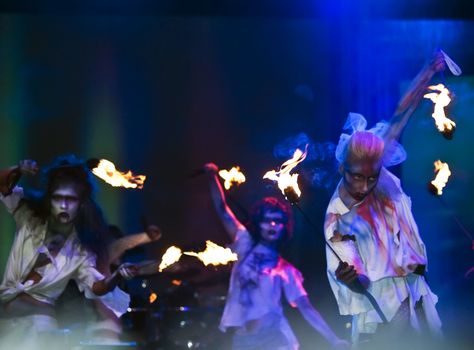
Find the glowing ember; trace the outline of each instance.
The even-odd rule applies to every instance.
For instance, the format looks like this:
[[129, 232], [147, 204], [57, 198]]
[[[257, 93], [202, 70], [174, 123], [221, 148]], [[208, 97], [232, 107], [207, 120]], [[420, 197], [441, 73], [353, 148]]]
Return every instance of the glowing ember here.
[[433, 190], [434, 194], [438, 195], [442, 195], [442, 190], [446, 185], [450, 175], [451, 175], [451, 172], [447, 163], [444, 163], [439, 160], [438, 160], [434, 162], [435, 170], [435, 174], [436, 174], [435, 178], [432, 182], [431, 180], [430, 186]]
[[182, 252], [180, 248], [173, 246], [172, 246], [167, 249], [165, 253], [162, 257], [162, 259], [158, 269], [160, 273], [161, 272], [166, 268], [175, 263], [179, 261], [182, 255]]
[[205, 266], [210, 264], [215, 266], [228, 264], [229, 262], [238, 260], [237, 254], [232, 252], [231, 249], [222, 247], [208, 240], [206, 243], [206, 249], [202, 252], [197, 253], [193, 252], [184, 252], [184, 254], [197, 257], [198, 259], [202, 261]]
[[299, 174], [290, 174], [290, 172], [294, 167], [300, 163], [306, 158], [308, 145], [307, 144], [304, 153], [300, 149], [296, 149], [294, 153], [292, 158], [283, 163], [279, 171], [272, 170], [267, 172], [263, 177], [263, 179], [269, 179], [277, 182], [279, 188], [286, 197], [290, 192], [296, 199], [301, 196], [301, 192], [298, 186], [297, 179]]
[[157, 298], [157, 294], [155, 293], [151, 293], [149, 297], [149, 303], [151, 304], [155, 302]]
[[105, 159], [101, 159], [96, 167], [92, 169], [93, 174], [94, 174], [109, 184], [115, 187], [136, 188], [142, 189], [144, 184], [146, 177], [145, 175], [133, 175], [131, 171], [124, 173], [116, 170], [115, 165], [111, 162]]
[[442, 84], [430, 86], [427, 88], [435, 92], [424, 94], [424, 98], [430, 99], [434, 104], [434, 111], [432, 114], [438, 129], [444, 136], [450, 139], [455, 129], [456, 124], [450, 119], [446, 117], [445, 113], [444, 108], [448, 106], [451, 101], [450, 95], [450, 91]]
[[246, 179], [244, 174], [240, 171], [240, 167], [236, 166], [231, 168], [230, 171], [224, 169], [219, 171], [219, 175], [225, 180], [224, 182], [224, 186], [226, 190], [229, 190], [233, 184], [235, 184], [239, 185], [244, 182], [245, 182]]

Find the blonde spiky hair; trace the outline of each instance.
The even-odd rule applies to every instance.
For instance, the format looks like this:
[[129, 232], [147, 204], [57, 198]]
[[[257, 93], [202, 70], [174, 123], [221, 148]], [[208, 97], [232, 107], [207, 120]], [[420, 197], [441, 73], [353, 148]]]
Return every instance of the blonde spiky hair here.
[[349, 113], [348, 118], [343, 128], [351, 133], [342, 133], [339, 139], [335, 152], [335, 157], [339, 163], [344, 163], [350, 155], [353, 159], [370, 159], [382, 162], [383, 166], [388, 167], [402, 163], [408, 157], [402, 145], [395, 140], [385, 143], [384, 137], [391, 126], [390, 122], [383, 121], [379, 122], [372, 128], [366, 131], [367, 122], [362, 115], [355, 113]]
[[360, 159], [381, 160], [383, 156], [384, 152], [385, 145], [383, 139], [371, 132], [367, 131], [356, 131], [350, 138], [345, 151], [343, 159], [346, 160], [349, 156], [356, 159]]

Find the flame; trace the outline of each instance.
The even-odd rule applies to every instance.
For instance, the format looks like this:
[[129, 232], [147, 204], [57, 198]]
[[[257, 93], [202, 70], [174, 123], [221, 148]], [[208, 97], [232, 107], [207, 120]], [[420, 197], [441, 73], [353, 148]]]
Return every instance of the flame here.
[[451, 101], [450, 92], [442, 83], [437, 85], [433, 85], [428, 87], [428, 89], [439, 92], [434, 92], [425, 94], [424, 98], [430, 99], [434, 104], [434, 111], [431, 116], [434, 118], [436, 126], [440, 132], [451, 132], [456, 125], [455, 122], [450, 119], [446, 117], [444, 109]]
[[436, 173], [435, 179], [430, 183], [436, 188], [437, 192], [437, 195], [442, 195], [442, 189], [446, 186], [448, 179], [451, 174], [448, 163], [444, 163], [439, 160], [438, 160], [434, 162], [435, 170], [435, 175]]
[[155, 302], [157, 298], [157, 294], [155, 293], [151, 293], [149, 297], [149, 303], [151, 304]]
[[205, 266], [211, 264], [215, 266], [220, 265], [224, 265], [232, 261], [236, 261], [238, 259], [237, 254], [232, 252], [231, 249], [222, 247], [216, 244], [211, 241], [207, 240], [206, 243], [206, 249], [202, 252], [197, 253], [193, 252], [184, 252], [185, 255], [194, 256], [201, 260]]
[[301, 195], [301, 191], [298, 186], [297, 179], [299, 174], [290, 174], [290, 172], [294, 167], [300, 163], [306, 158], [308, 145], [306, 145], [304, 153], [300, 149], [296, 149], [294, 153], [292, 158], [283, 163], [279, 171], [272, 170], [267, 172], [263, 177], [263, 179], [269, 179], [277, 182], [280, 190], [285, 194], [285, 190], [291, 187], [299, 198]]
[[236, 166], [231, 168], [230, 171], [224, 169], [219, 171], [219, 175], [225, 180], [224, 182], [224, 186], [226, 190], [229, 190], [233, 184], [235, 184], [239, 185], [244, 182], [246, 181], [245, 175], [240, 171], [240, 167]]
[[124, 173], [116, 170], [115, 165], [111, 162], [105, 159], [101, 159], [96, 167], [91, 170], [97, 176], [109, 184], [115, 187], [136, 188], [142, 189], [146, 176], [144, 175], [133, 175], [131, 171]]
[[166, 268], [171, 265], [179, 261], [182, 255], [182, 253], [181, 249], [175, 246], [170, 246], [166, 251], [162, 257], [162, 259], [159, 266], [159, 272], [161, 272]]

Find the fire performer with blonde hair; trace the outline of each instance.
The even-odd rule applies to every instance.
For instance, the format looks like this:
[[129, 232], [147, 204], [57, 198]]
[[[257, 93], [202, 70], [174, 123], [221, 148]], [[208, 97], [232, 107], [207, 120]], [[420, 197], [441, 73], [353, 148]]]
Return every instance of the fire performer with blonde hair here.
[[100, 209], [93, 199], [93, 190], [91, 174], [84, 162], [72, 155], [56, 158], [44, 173], [45, 190], [39, 197], [25, 196], [23, 189], [15, 186], [21, 175], [28, 174], [35, 175], [39, 170], [36, 162], [29, 160], [21, 161], [18, 166], [0, 172], [0, 199], [12, 215], [16, 223], [17, 230], [0, 289], [0, 297], [3, 319], [0, 319], [0, 345], [12, 348], [31, 349], [51, 348], [50, 336], [57, 328], [54, 305], [70, 280], [74, 280], [88, 298], [96, 298], [112, 291], [120, 280], [134, 276], [136, 272], [134, 266], [124, 264], [114, 273], [106, 277], [96, 269], [96, 257], [106, 257], [103, 235], [107, 228]]
[[[424, 276], [427, 259], [426, 250], [411, 211], [411, 200], [402, 190], [399, 179], [385, 168], [403, 162], [407, 155], [398, 141], [401, 133], [420, 101], [428, 83], [435, 73], [444, 69], [445, 63], [442, 55], [438, 52], [415, 78], [390, 122], [380, 122], [373, 129], [365, 130], [367, 124], [363, 116], [351, 112], [343, 129], [351, 130], [353, 134], [342, 134], [336, 150], [336, 156], [342, 178], [328, 205], [325, 222], [325, 237], [343, 261], [342, 262], [327, 248], [328, 277], [342, 315], [352, 315], [352, 336], [354, 344], [358, 342], [361, 333], [377, 333], [377, 337], [368, 336], [372, 341], [405, 336], [397, 339], [398, 347], [401, 340], [405, 340], [411, 330], [419, 331], [426, 326], [433, 335], [441, 335], [441, 322], [435, 308], [437, 297], [431, 291]], [[383, 319], [371, 303], [361, 292], [361, 288], [366, 288], [376, 299], [389, 323], [382, 325]]]
[[348, 342], [337, 337], [316, 309], [311, 305], [303, 285], [303, 276], [296, 268], [279, 255], [279, 248], [292, 237], [293, 221], [289, 204], [273, 197], [264, 198], [253, 207], [249, 223], [246, 228], [236, 217], [227, 204], [222, 187], [217, 176], [218, 168], [214, 163], [207, 163], [204, 168], [209, 175], [212, 200], [223, 225], [233, 241], [232, 250], [238, 254], [238, 260], [233, 267], [226, 305], [219, 327], [224, 332], [229, 329], [234, 331], [232, 346], [233, 350], [244, 349], [275, 350], [298, 349], [299, 344], [283, 312], [281, 301], [283, 292], [289, 304], [298, 309], [310, 325], [316, 330], [334, 347], [340, 349], [348, 349]]

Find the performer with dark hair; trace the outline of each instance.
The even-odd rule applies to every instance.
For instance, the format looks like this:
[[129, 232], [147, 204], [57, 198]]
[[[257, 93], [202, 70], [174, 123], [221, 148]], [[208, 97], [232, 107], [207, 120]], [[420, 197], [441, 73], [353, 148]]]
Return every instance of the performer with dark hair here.
[[[352, 332], [353, 341], [357, 344], [361, 333], [377, 333], [397, 338], [397, 344], [409, 336], [408, 330], [419, 330], [425, 325], [434, 334], [441, 334], [441, 323], [435, 308], [437, 297], [431, 291], [424, 276], [427, 259], [426, 250], [411, 211], [411, 200], [402, 190], [399, 179], [385, 168], [399, 164], [407, 157], [398, 140], [402, 131], [421, 99], [431, 78], [445, 66], [443, 56], [438, 52], [416, 77], [407, 93], [402, 99], [394, 116], [389, 122], [378, 123], [373, 129], [365, 130], [367, 123], [362, 115], [351, 113], [343, 129], [352, 130], [352, 134], [342, 134], [336, 150], [336, 157], [340, 164], [339, 169], [342, 178], [328, 205], [325, 222], [325, 235], [331, 245], [344, 262], [340, 262], [331, 251], [327, 249], [328, 277], [342, 315], [353, 315]], [[375, 297], [389, 324], [381, 327], [382, 319], [367, 298], [359, 291], [362, 284]]]
[[291, 209], [287, 203], [272, 197], [265, 198], [256, 204], [251, 211], [251, 218], [247, 227], [241, 224], [227, 204], [223, 190], [217, 176], [218, 167], [211, 163], [205, 165], [205, 170], [209, 175], [211, 194], [217, 212], [227, 232], [233, 240], [232, 250], [238, 254], [238, 260], [233, 267], [226, 305], [219, 327], [223, 331], [230, 329], [235, 330], [232, 349], [298, 349], [299, 344], [283, 312], [281, 301], [283, 292], [290, 305], [298, 308], [309, 324], [331, 343], [336, 348], [346, 348], [349, 343], [337, 337], [318, 312], [311, 304], [303, 285], [303, 277], [297, 269], [279, 255], [280, 246], [290, 239], [293, 231], [293, 222]]
[[1, 321], [2, 343], [11, 346], [22, 346], [33, 349], [41, 346], [37, 336], [42, 332], [55, 330], [56, 325], [54, 304], [70, 280], [74, 280], [88, 298], [104, 295], [113, 290], [121, 278], [131, 278], [137, 270], [133, 266], [124, 264], [114, 273], [105, 278], [96, 268], [96, 256], [107, 261], [107, 255], [104, 232], [107, 228], [100, 209], [93, 199], [93, 190], [91, 174], [84, 162], [71, 155], [56, 158], [44, 172], [43, 183], [45, 189], [41, 196], [27, 197], [21, 187], [14, 187], [22, 174], [36, 174], [39, 170], [36, 162], [29, 160], [20, 161], [19, 166], [0, 172], [0, 199], [14, 218], [17, 227], [16, 235], [7, 264], [3, 281], [0, 287], [0, 299], [5, 319]]

